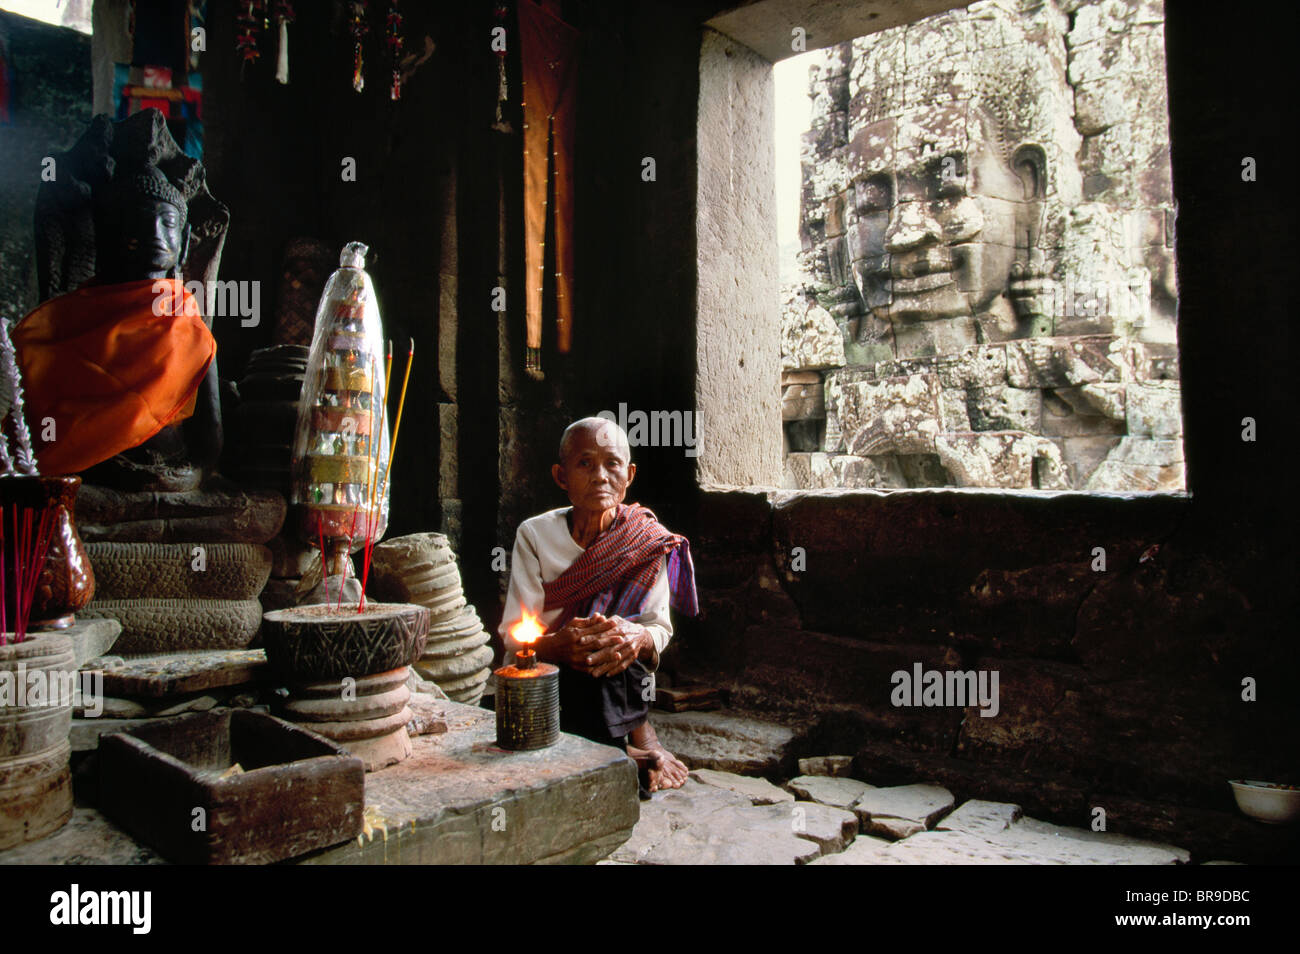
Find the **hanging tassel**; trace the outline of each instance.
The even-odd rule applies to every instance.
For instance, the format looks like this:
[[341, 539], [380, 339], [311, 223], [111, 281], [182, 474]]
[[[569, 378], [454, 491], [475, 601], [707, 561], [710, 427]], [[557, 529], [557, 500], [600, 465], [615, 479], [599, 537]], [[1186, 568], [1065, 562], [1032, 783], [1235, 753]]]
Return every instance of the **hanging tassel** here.
[[[491, 125], [493, 130], [505, 133], [512, 133], [512, 127], [504, 118], [504, 111], [508, 98], [506, 62], [507, 50], [497, 50], [496, 54], [498, 70], [498, 100], [496, 106], [495, 122]], [[498, 25], [503, 28], [507, 28], [508, 6], [503, 2], [497, 4], [494, 11], [494, 17]]]
[[287, 85], [289, 81], [288, 31], [287, 21], [279, 20], [279, 52], [277, 61], [276, 80], [283, 85]]
[[400, 100], [401, 96], [402, 76], [400, 67], [402, 56], [403, 41], [402, 32], [403, 18], [398, 5], [398, 0], [392, 0], [387, 20], [387, 42], [392, 65], [392, 75], [390, 89], [390, 98], [394, 101]]
[[349, 30], [354, 40], [353, 87], [357, 93], [362, 93], [365, 84], [362, 39], [369, 33], [369, 28], [366, 22], [367, 0], [350, 0], [349, 6], [350, 12]]
[[[206, 30], [206, 0], [189, 0], [188, 9], [190, 31], [190, 36], [194, 37], [194, 30]], [[195, 49], [191, 42], [189, 57], [189, 72], [199, 72], [200, 58], [202, 50]]]
[[263, 11], [264, 7], [262, 0], [249, 0], [241, 3], [236, 18], [237, 27], [236, 52], [242, 57], [241, 70], [241, 79], [250, 61], [254, 62], [261, 56], [255, 32], [261, 29], [264, 21]]
[[288, 27], [295, 19], [292, 4], [287, 0], [277, 0], [276, 7], [276, 17], [279, 27], [279, 46], [276, 75], [276, 80], [283, 85], [287, 85], [289, 81], [289, 58]]

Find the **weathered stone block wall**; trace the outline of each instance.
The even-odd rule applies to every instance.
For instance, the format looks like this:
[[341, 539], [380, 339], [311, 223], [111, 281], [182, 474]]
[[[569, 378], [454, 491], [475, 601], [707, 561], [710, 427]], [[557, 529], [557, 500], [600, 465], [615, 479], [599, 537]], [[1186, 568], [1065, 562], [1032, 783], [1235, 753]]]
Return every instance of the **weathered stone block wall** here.
[[[802, 754], [853, 753], [858, 774], [880, 784], [935, 780], [973, 797], [1018, 801], [1028, 812], [1086, 826], [1098, 805], [1107, 811], [1110, 829], [1165, 837], [1216, 856], [1280, 858], [1300, 845], [1235, 815], [1225, 780], [1255, 773], [1281, 778], [1294, 769], [1283, 739], [1295, 736], [1287, 706], [1243, 704], [1241, 676], [1289, 666], [1295, 651], [1270, 622], [1278, 578], [1263, 540], [1244, 538], [1208, 556], [1196, 545], [1188, 501], [1166, 496], [1134, 499], [1083, 495], [981, 494], [950, 490], [903, 495], [847, 490], [814, 495], [761, 491], [708, 493], [700, 502], [692, 544], [702, 597], [701, 619], [683, 622], [675, 669], [730, 690], [732, 702], [790, 725], [811, 724]], [[919, 666], [924, 670], [995, 672], [999, 678], [997, 715], [984, 717], [976, 703], [958, 707], [895, 705], [894, 674]]]
[[[1185, 487], [1174, 327], [1176, 311], [1162, 4], [1148, 0], [1036, 2], [993, 0], [822, 50], [810, 72], [813, 123], [803, 142], [801, 289], [787, 290], [783, 332], [783, 411], [787, 449], [785, 486], [793, 488], [959, 486], [1007, 489], [1179, 490]], [[821, 402], [807, 399], [814, 382], [807, 372], [817, 372], [826, 389]]]
[[0, 40], [7, 62], [14, 72], [13, 125], [0, 127], [0, 316], [19, 321], [38, 303], [36, 292], [34, 218], [36, 194], [44, 171], [43, 160], [70, 147], [83, 131], [91, 116], [90, 37], [70, 28], [54, 26], [0, 11]]

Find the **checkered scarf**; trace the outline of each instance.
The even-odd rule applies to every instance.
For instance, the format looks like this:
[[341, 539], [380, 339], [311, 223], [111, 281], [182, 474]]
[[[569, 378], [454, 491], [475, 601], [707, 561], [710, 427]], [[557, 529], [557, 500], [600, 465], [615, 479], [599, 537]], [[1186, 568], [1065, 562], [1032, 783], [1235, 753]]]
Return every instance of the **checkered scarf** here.
[[699, 612], [688, 540], [665, 529], [649, 509], [637, 504], [620, 505], [613, 522], [555, 581], [543, 584], [546, 611], [562, 607], [566, 610], [551, 629], [557, 630], [574, 617], [585, 617], [597, 613], [631, 618], [642, 613], [651, 589], [657, 580], [661, 558], [667, 555], [671, 608], [688, 616], [694, 616]]

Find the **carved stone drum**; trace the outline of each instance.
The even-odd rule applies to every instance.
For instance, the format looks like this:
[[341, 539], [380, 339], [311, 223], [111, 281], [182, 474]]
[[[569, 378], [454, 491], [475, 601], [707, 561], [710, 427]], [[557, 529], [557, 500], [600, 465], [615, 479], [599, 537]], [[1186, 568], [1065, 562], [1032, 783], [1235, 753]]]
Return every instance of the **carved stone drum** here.
[[412, 717], [406, 683], [411, 663], [422, 655], [429, 626], [429, 610], [414, 604], [368, 603], [360, 614], [355, 603], [337, 608], [323, 603], [265, 613], [263, 635], [268, 661], [289, 685], [290, 699], [284, 704], [284, 717], [337, 742], [362, 759], [368, 772], [405, 760], [412, 752], [406, 726]]

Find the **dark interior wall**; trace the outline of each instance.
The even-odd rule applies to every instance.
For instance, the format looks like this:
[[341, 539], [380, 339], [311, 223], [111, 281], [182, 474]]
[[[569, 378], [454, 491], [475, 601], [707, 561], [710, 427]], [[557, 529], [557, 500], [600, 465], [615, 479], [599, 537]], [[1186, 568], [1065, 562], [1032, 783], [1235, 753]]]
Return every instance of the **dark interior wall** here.
[[0, 126], [0, 315], [18, 321], [38, 303], [34, 250], [33, 216], [45, 158], [69, 148], [82, 133], [91, 116], [91, 38], [70, 28], [53, 26], [0, 10], [0, 35], [14, 78], [13, 125]]
[[[504, 193], [505, 245], [498, 259], [485, 249], [477, 263], [463, 262], [462, 281], [473, 285], [477, 313], [484, 316], [494, 268], [504, 268], [512, 307], [498, 325], [461, 326], [461, 334], [476, 338], [480, 351], [497, 341], [501, 361], [495, 394], [474, 385], [487, 406], [498, 408], [498, 429], [492, 441], [482, 440], [486, 415], [476, 410], [462, 419], [460, 448], [462, 473], [496, 474], [495, 487], [484, 480], [462, 481], [465, 503], [464, 575], [486, 620], [495, 625], [495, 592], [504, 579], [490, 570], [492, 546], [510, 549], [517, 525], [526, 516], [567, 503], [549, 475], [558, 438], [569, 420], [626, 405], [629, 409], [690, 411], [693, 403], [695, 263], [694, 259], [695, 111], [698, 92], [699, 10], [652, 3], [569, 2], [564, 5], [564, 18], [582, 31], [578, 87], [578, 128], [575, 163], [576, 283], [573, 348], [566, 356], [555, 352], [550, 294], [544, 316], [542, 381], [523, 374], [521, 156], [518, 138], [495, 137], [492, 146]], [[634, 496], [671, 522], [685, 518], [695, 469], [680, 448], [647, 448], [634, 452], [640, 469]], [[643, 180], [643, 158], [655, 159], [655, 181]], [[470, 159], [464, 174], [486, 177]], [[486, 183], [465, 193], [486, 191]]]
[[[209, 177], [213, 192], [232, 208], [232, 224], [222, 265], [222, 279], [262, 280], [264, 310], [272, 317], [279, 256], [288, 238], [308, 234], [338, 246], [351, 239], [367, 240], [388, 334], [397, 342], [416, 336], [417, 358], [394, 467], [391, 535], [458, 524], [465, 587], [487, 623], [495, 627], [500, 576], [491, 566], [494, 546], [510, 547], [520, 519], [566, 502], [548, 476], [556, 442], [567, 421], [605, 409], [690, 410], [693, 402], [695, 119], [700, 21], [714, 6], [577, 1], [564, 4], [564, 18], [582, 31], [576, 154], [577, 289], [573, 352], [557, 354], [550, 306], [544, 314], [543, 380], [524, 375], [521, 150], [518, 49], [512, 38], [508, 58], [511, 132], [494, 131], [497, 67], [489, 48], [493, 3], [405, 8], [407, 49], [429, 33], [438, 49], [411, 81], [400, 104], [389, 104], [374, 48], [365, 93], [350, 89], [350, 47], [336, 3], [333, 19], [304, 15], [291, 29], [291, 84], [285, 88], [272, 81], [273, 49], [240, 78], [230, 11], [213, 11], [205, 70]], [[672, 522], [689, 507], [694, 468], [680, 447], [638, 450], [640, 498]], [[257, 328], [218, 328], [223, 376], [236, 378], [249, 351], [270, 341], [270, 318]], [[458, 499], [439, 498], [436, 477], [451, 452], [459, 479]], [[434, 375], [434, 355], [451, 347], [455, 354], [455, 375]], [[342, 182], [339, 163], [345, 155], [357, 159], [357, 182]], [[491, 311], [492, 291], [499, 284], [507, 290], [507, 312]], [[439, 401], [454, 440], [439, 447]], [[454, 294], [434, 280], [452, 262]], [[656, 181], [642, 180], [644, 157], [656, 159]]]
[[[567, 356], [555, 353], [551, 339], [552, 315], [546, 312], [543, 363], [546, 380], [538, 383], [518, 374], [523, 361], [522, 341], [511, 339], [506, 348], [510, 365], [503, 370], [503, 497], [499, 524], [503, 544], [509, 546], [520, 518], [566, 502], [547, 475], [562, 428], [572, 419], [625, 405], [630, 409], [688, 411], [693, 405], [693, 370], [695, 130], [699, 36], [696, 17], [655, 4], [566, 3], [565, 17], [583, 32], [579, 78], [579, 129], [576, 147], [576, 290], [573, 349]], [[675, 489], [690, 484], [693, 471], [680, 448], [637, 449], [639, 494], [647, 504], [671, 511], [682, 499]], [[655, 181], [642, 179], [643, 159], [655, 159]], [[520, 327], [518, 311], [510, 328]]]
[[[445, 295], [456, 252], [445, 241], [455, 237], [454, 174], [467, 130], [491, 122], [496, 83], [486, 56], [473, 57], [464, 37], [488, 34], [491, 10], [421, 4], [405, 6], [406, 50], [421, 51], [425, 35], [433, 38], [437, 50], [410, 78], [398, 103], [389, 99], [390, 67], [378, 28], [364, 42], [366, 87], [359, 95], [351, 86], [352, 43], [338, 2], [303, 11], [290, 29], [290, 84], [274, 81], [275, 42], [264, 36], [261, 60], [243, 69], [234, 55], [233, 6], [221, 4], [210, 6], [208, 52], [203, 61], [205, 86], [206, 164], [212, 192], [231, 208], [231, 225], [222, 262], [221, 279], [261, 281], [263, 316], [257, 328], [218, 320], [216, 329], [222, 377], [237, 379], [250, 351], [271, 342], [283, 249], [292, 237], [313, 237], [337, 249], [354, 240], [369, 244], [368, 268], [375, 282], [387, 335], [395, 350], [390, 416], [395, 412], [409, 338], [415, 338], [415, 358], [392, 475], [392, 513], [389, 536], [443, 526], [439, 495], [440, 435], [439, 406], [453, 400], [455, 368], [438, 359], [448, 328], [455, 328], [455, 296]], [[480, 214], [470, 226], [495, 233], [495, 221]], [[355, 159], [355, 181], [344, 180], [344, 159]]]

